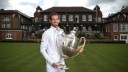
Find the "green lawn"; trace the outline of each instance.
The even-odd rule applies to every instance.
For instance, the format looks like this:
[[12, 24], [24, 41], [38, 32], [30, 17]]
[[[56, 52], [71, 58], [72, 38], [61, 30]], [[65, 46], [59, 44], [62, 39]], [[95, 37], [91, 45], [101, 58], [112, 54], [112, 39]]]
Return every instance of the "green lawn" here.
[[[76, 57], [72, 59], [67, 59], [66, 62], [67, 66], [71, 69], [66, 72], [128, 72], [128, 44], [87, 44], [83, 53], [82, 53]], [[0, 72], [45, 72], [45, 61], [40, 53], [39, 49], [40, 45], [39, 43], [0, 43]]]

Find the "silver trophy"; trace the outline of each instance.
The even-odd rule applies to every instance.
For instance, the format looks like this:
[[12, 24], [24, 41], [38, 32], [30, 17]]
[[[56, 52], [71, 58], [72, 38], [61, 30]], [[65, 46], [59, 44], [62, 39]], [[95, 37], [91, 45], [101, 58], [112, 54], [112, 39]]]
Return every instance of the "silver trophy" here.
[[[79, 54], [79, 51], [78, 53], [77, 48], [84, 48], [86, 40], [85, 37], [82, 37], [79, 39], [75, 36], [76, 32], [76, 28], [74, 28], [71, 32], [70, 30], [70, 34], [65, 34], [63, 30], [61, 32], [62, 35], [64, 40], [63, 42], [61, 56], [62, 54], [62, 57], [66, 58], [64, 59], [73, 58]], [[65, 67], [65, 65], [60, 64], [60, 68], [64, 69], [68, 69], [69, 68]]]

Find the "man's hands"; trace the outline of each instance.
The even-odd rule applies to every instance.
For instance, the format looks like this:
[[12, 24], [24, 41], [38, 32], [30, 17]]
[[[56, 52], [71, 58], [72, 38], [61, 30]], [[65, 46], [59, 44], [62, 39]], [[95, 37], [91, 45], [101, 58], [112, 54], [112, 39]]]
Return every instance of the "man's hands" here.
[[57, 63], [53, 63], [52, 66], [52, 67], [57, 68], [59, 65]]
[[77, 53], [82, 53], [84, 49], [79, 47], [80, 48], [78, 48], [75, 50], [79, 52]]
[[52, 67], [57, 68], [62, 68], [62, 69], [67, 67], [63, 64], [54, 63], [53, 62]]
[[[79, 52], [77, 53], [82, 53], [84, 49], [80, 47], [75, 50]], [[54, 63], [53, 62], [52, 67], [57, 68], [58, 68], [60, 64], [56, 63]]]

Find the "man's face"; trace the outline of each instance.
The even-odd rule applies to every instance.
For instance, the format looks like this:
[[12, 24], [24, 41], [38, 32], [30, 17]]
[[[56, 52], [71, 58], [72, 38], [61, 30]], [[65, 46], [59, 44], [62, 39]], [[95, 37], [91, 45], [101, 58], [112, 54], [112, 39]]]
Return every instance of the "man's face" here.
[[50, 22], [51, 22], [51, 23], [54, 27], [58, 27], [58, 25], [60, 21], [57, 15], [52, 15]]

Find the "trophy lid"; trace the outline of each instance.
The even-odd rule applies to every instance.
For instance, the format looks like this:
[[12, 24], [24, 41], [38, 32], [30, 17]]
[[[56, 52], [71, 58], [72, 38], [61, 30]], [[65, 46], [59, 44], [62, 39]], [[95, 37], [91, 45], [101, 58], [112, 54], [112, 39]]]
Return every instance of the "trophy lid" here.
[[76, 28], [75, 26], [71, 32], [70, 30], [70, 32], [75, 34], [76, 32]]
[[77, 32], [73, 30], [70, 32], [75, 34]]

